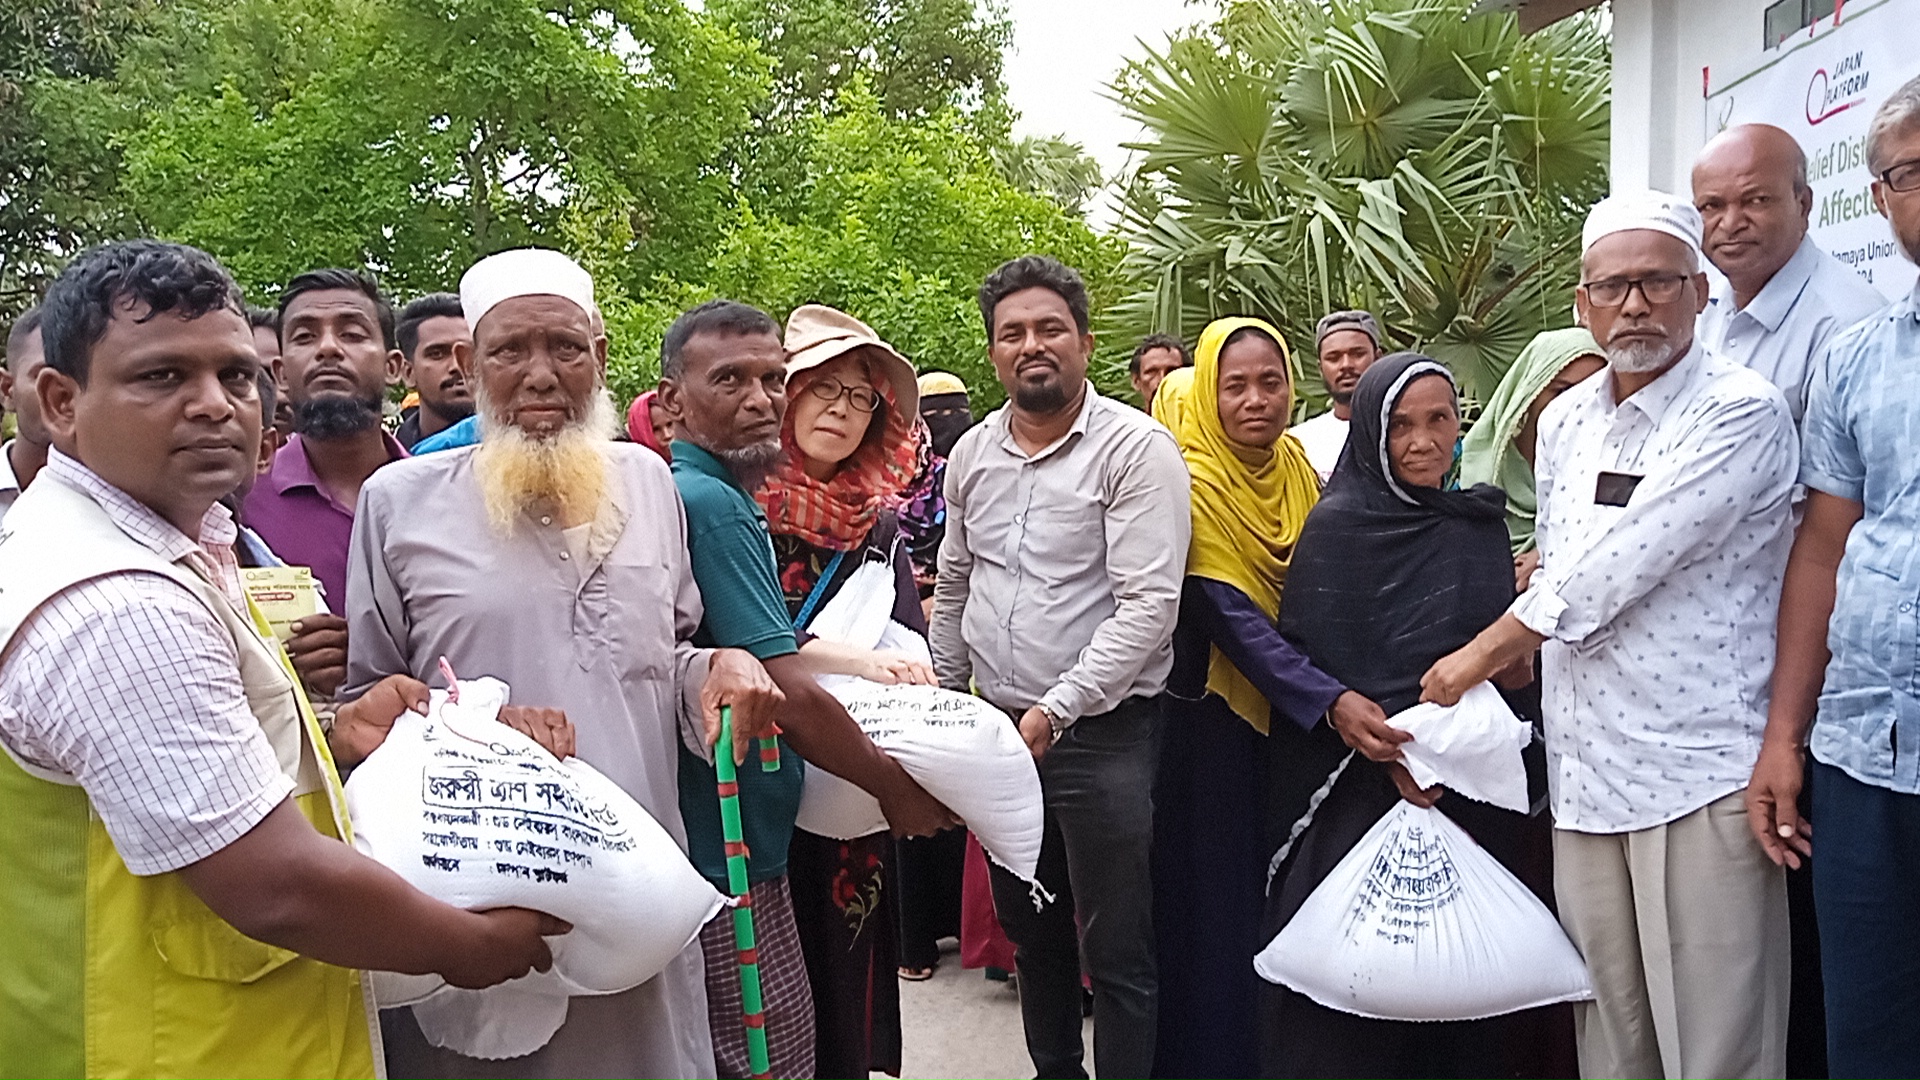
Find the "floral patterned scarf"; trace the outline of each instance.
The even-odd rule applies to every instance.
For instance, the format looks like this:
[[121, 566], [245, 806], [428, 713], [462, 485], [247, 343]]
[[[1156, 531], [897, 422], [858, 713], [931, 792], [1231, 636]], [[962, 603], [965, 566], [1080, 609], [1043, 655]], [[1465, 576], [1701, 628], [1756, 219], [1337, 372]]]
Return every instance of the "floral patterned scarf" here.
[[[885, 418], [878, 435], [871, 434], [825, 483], [811, 478], [803, 470], [803, 456], [794, 439], [794, 412], [789, 406], [782, 430], [783, 455], [754, 497], [767, 515], [771, 533], [797, 536], [812, 544], [834, 551], [848, 551], [864, 541], [880, 510], [912, 483], [918, 468], [919, 445], [913, 434], [913, 418], [902, 416], [893, 387], [885, 378], [875, 378], [874, 384], [884, 403]], [[818, 368], [797, 374], [788, 384], [789, 401], [802, 394], [818, 375]]]

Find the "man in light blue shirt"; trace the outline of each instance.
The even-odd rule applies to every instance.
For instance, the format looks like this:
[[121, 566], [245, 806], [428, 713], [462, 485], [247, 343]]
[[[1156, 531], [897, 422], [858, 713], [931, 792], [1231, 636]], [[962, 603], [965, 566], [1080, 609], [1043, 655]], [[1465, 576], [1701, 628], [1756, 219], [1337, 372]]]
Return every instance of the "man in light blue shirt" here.
[[[1806, 514], [1786, 570], [1768, 724], [1747, 796], [1748, 822], [1774, 862], [1795, 867], [1812, 853], [1811, 828], [1795, 809], [1811, 731], [1813, 816], [1820, 824], [1821, 843], [1813, 868], [1828, 1016], [1829, 1067], [1834, 1077], [1920, 1074], [1920, 888], [1920, 571], [1920, 288], [1888, 310], [1836, 336], [1813, 371], [1804, 423], [1801, 480], [1809, 490]], [[1920, 78], [1896, 90], [1880, 108], [1869, 130], [1866, 150], [1874, 199], [1907, 259], [1920, 262]]]
[[1815, 244], [1807, 235], [1813, 193], [1807, 183], [1805, 154], [1787, 131], [1769, 125], [1753, 124], [1732, 127], [1710, 141], [1698, 156], [1692, 174], [1693, 200], [1704, 222], [1703, 251], [1724, 278], [1716, 282], [1698, 324], [1697, 337], [1710, 350], [1739, 361], [1769, 379], [1782, 392], [1797, 424], [1805, 414], [1806, 386], [1815, 361], [1835, 335], [1886, 306], [1885, 298], [1859, 275]]

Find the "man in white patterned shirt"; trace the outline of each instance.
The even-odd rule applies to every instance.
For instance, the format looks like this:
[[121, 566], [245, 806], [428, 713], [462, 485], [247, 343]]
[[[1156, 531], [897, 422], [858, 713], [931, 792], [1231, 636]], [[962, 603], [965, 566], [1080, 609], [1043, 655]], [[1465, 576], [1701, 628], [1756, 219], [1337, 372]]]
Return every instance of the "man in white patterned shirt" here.
[[1652, 192], [1604, 199], [1588, 217], [1577, 302], [1582, 319], [1607, 352], [1610, 371], [1557, 398], [1541, 418], [1538, 445], [1540, 570], [1506, 615], [1459, 652], [1440, 660], [1423, 680], [1427, 699], [1445, 703], [1540, 646], [1551, 789], [1556, 822], [1555, 880], [1561, 920], [1589, 966], [1596, 996], [1576, 1010], [1581, 1070], [1587, 1076], [1781, 1076], [1784, 1068], [1789, 958], [1784, 877], [1747, 830], [1742, 797], [1764, 727], [1780, 582], [1791, 537], [1790, 508], [1798, 440], [1781, 392], [1753, 370], [1704, 350], [1693, 338], [1694, 319], [1705, 300], [1698, 213], [1690, 203]]
[[[458, 985], [487, 986], [551, 962], [539, 935], [566, 929], [552, 917], [515, 909], [471, 914], [431, 899], [341, 841], [346, 828], [330, 757], [284, 663], [249, 615], [233, 556], [234, 521], [217, 503], [254, 465], [260, 440], [259, 363], [235, 284], [207, 254], [178, 245], [136, 240], [87, 251], [60, 275], [43, 305], [46, 364], [35, 389], [53, 444], [47, 467], [9, 513], [0, 540], [0, 798], [7, 811], [0, 861], [0, 1075], [372, 1075], [377, 1068], [365, 994], [355, 967], [441, 974]], [[420, 683], [396, 677], [338, 714], [335, 736], [365, 746], [427, 695]]]

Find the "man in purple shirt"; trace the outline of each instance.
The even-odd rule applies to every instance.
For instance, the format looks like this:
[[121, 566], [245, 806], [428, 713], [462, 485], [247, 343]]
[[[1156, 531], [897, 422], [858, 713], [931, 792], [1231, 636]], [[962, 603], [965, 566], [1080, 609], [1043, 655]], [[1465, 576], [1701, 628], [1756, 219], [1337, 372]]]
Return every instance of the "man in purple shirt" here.
[[[340, 613], [347, 595], [347, 563], [354, 513], [362, 484], [377, 469], [408, 454], [380, 425], [385, 387], [398, 378], [402, 356], [395, 343], [395, 313], [374, 280], [363, 272], [323, 268], [293, 278], [279, 300], [280, 342], [287, 393], [294, 407], [295, 432], [247, 497], [245, 521], [289, 564], [308, 566], [322, 586], [329, 607]], [[311, 691], [329, 697], [345, 674], [346, 622], [338, 613], [302, 619], [288, 649]]]

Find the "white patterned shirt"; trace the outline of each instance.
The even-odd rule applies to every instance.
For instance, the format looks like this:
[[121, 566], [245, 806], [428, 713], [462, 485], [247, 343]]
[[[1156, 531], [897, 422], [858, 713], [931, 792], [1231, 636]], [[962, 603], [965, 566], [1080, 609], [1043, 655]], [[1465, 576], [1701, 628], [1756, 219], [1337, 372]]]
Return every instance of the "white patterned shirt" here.
[[[57, 594], [24, 622], [0, 671], [0, 744], [27, 765], [72, 777], [84, 789], [130, 872], [144, 876], [176, 870], [212, 855], [246, 833], [294, 790], [245, 697], [233, 637], [197, 597], [176, 581], [154, 573], [128, 572], [89, 580]], [[36, 483], [63, 482], [93, 498], [124, 533], [170, 562], [186, 561], [237, 604], [244, 601], [232, 545], [237, 531], [229, 514], [216, 503], [203, 519], [198, 543], [144, 505], [55, 449]]]
[[[1623, 402], [1616, 404], [1611, 373], [1586, 381], [1556, 399], [1541, 418], [1536, 468], [1541, 569], [1510, 611], [1524, 624], [1549, 638], [1541, 651], [1549, 778], [1557, 827], [1581, 832], [1618, 833], [1664, 825], [1745, 786], [1757, 757], [1766, 712], [1778, 600], [1791, 537], [1790, 504], [1798, 457], [1794, 423], [1779, 390], [1751, 370], [1696, 345], [1679, 363]], [[1640, 478], [1622, 506], [1597, 502], [1602, 472]]]

